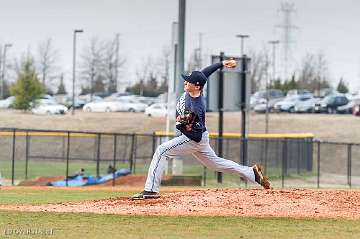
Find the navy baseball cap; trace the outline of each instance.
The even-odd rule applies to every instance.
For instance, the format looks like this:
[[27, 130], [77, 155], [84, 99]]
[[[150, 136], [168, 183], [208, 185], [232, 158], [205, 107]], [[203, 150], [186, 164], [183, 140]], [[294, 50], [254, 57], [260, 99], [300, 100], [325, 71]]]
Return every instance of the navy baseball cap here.
[[189, 75], [181, 74], [181, 75], [184, 80], [197, 86], [204, 86], [206, 84], [207, 80], [207, 78], [203, 72], [199, 71], [194, 71]]

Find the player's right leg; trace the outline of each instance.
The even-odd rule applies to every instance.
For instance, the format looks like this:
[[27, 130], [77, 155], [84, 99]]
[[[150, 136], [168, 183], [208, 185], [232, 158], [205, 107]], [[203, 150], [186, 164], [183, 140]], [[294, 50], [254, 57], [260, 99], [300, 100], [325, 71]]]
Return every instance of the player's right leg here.
[[252, 167], [241, 165], [231, 160], [228, 160], [217, 156], [216, 154], [209, 144], [208, 136], [207, 138], [206, 135], [198, 145], [198, 151], [194, 152], [193, 155], [195, 158], [207, 167], [213, 170], [220, 172], [230, 173], [239, 176], [248, 181], [259, 184], [268, 190], [270, 188], [270, 184], [267, 177], [263, 176], [261, 166], [256, 164]]
[[136, 199], [159, 198], [159, 189], [161, 181], [161, 177], [164, 171], [166, 164], [166, 160], [173, 157], [192, 154], [196, 149], [196, 143], [185, 136], [181, 135], [170, 140], [158, 146], [153, 156], [148, 172], [147, 180], [146, 181], [144, 191], [134, 195], [131, 199]]

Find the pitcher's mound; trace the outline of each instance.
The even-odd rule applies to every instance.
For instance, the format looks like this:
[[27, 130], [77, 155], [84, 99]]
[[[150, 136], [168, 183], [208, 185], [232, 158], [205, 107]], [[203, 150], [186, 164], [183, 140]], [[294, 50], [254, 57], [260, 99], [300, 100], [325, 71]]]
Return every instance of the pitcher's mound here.
[[277, 189], [273, 190], [253, 189], [205, 189], [203, 190], [192, 190], [165, 194], [159, 199], [138, 200], [134, 201], [127, 198], [115, 198], [100, 200], [83, 202], [39, 205], [19, 205], [15, 206], [3, 205], [8, 210], [34, 211], [77, 212], [109, 213], [122, 214], [153, 215], [165, 215], [174, 216], [181, 215], [204, 216], [253, 216], [266, 217], [270, 216], [279, 217], [300, 217], [349, 218], [360, 219], [360, 191], [356, 190], [321, 190], [299, 189]]

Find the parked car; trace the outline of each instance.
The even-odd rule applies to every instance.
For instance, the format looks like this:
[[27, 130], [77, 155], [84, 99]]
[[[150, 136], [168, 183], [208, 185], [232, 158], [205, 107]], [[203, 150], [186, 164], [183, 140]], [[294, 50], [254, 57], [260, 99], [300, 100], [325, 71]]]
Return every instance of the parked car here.
[[352, 100], [348, 102], [348, 104], [341, 106], [337, 107], [336, 112], [336, 113], [343, 114], [351, 114], [353, 113], [354, 101]]
[[268, 93], [264, 90], [255, 92], [250, 98], [250, 108], [253, 109], [258, 104], [263, 104], [265, 99], [269, 98], [269, 102], [274, 99], [280, 99], [284, 97], [284, 93], [281, 90], [271, 89], [267, 91], [269, 92]]
[[299, 95], [308, 95], [312, 93], [308, 90], [304, 89], [292, 89], [294, 90], [289, 90], [286, 95], [288, 98], [288, 96]]
[[144, 112], [146, 107], [148, 107], [149, 106], [145, 104], [133, 99], [129, 99], [125, 100], [120, 98], [120, 99], [115, 100], [119, 103], [119, 111], [136, 112]]
[[313, 98], [312, 94], [303, 94], [301, 95], [292, 95], [287, 97], [281, 101], [277, 102], [274, 106], [275, 111], [280, 112], [287, 112], [294, 113], [295, 111], [295, 105], [299, 102], [308, 100], [312, 98]]
[[11, 96], [3, 100], [0, 100], [0, 108], [10, 108], [14, 102], [15, 101], [15, 97], [13, 96]]
[[137, 95], [129, 95], [125, 96], [121, 96], [116, 98], [119, 100], [133, 100], [146, 104], [148, 106], [155, 103], [161, 103], [159, 99], [160, 98], [154, 97], [148, 97]]
[[121, 107], [121, 103], [117, 101], [95, 101], [85, 104], [83, 107], [83, 111], [88, 112], [113, 112], [120, 111]]
[[310, 113], [314, 112], [314, 107], [316, 103], [320, 101], [320, 98], [312, 98], [302, 101], [300, 101], [296, 103], [294, 108], [295, 112], [300, 113]]
[[141, 97], [137, 99], [139, 100], [139, 101], [143, 103], [148, 105], [149, 106], [155, 103], [161, 103], [161, 102], [160, 98], [156, 97]]
[[[80, 99], [76, 97], [75, 96], [74, 101], [75, 109], [82, 108], [83, 108], [83, 107], [86, 103], [87, 102], [83, 99]], [[64, 103], [67, 107], [71, 108], [73, 104], [73, 102], [72, 97], [68, 96], [68, 98], [67, 96]]]
[[266, 107], [268, 106], [268, 112], [274, 112], [274, 105], [278, 102], [282, 100], [284, 98], [275, 98], [277, 99], [273, 99], [269, 100], [269, 102], [267, 106], [266, 101], [266, 99], [262, 99], [258, 104], [254, 106], [254, 111], [258, 113], [265, 113], [266, 111]]
[[102, 101], [103, 99], [102, 97], [95, 95], [87, 94], [85, 95], [81, 95], [77, 96], [78, 99], [84, 101], [85, 101], [85, 103], [95, 102], [98, 101]]
[[125, 92], [124, 93], [116, 92], [117, 93], [112, 93], [111, 95], [104, 98], [104, 100], [105, 100], [109, 101], [114, 100], [120, 97], [129, 96], [133, 95], [133, 94]]
[[149, 106], [145, 109], [145, 114], [150, 117], [152, 116], [155, 117], [165, 117], [167, 114], [167, 108], [165, 103], [156, 103]]
[[322, 100], [315, 104], [314, 111], [314, 112], [319, 113], [336, 113], [337, 107], [342, 106], [348, 104], [349, 100], [343, 95], [335, 94], [337, 95], [329, 95], [327, 96]]
[[54, 102], [50, 102], [46, 100], [40, 100], [38, 104], [30, 111], [35, 114], [45, 114], [49, 115], [60, 114], [65, 114], [68, 110], [69, 109], [65, 106]]

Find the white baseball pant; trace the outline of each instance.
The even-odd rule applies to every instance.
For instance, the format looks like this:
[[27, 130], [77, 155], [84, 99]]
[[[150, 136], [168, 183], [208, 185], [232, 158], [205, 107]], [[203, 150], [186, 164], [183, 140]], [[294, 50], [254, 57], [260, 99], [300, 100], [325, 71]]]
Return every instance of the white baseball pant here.
[[207, 130], [202, 136], [202, 140], [198, 143], [190, 139], [184, 135], [178, 136], [158, 146], [153, 156], [149, 169], [147, 179], [145, 185], [145, 191], [159, 192], [159, 189], [161, 181], [161, 177], [165, 168], [167, 159], [178, 156], [193, 155], [197, 160], [208, 168], [218, 172], [230, 173], [241, 177], [248, 181], [255, 183], [255, 176], [252, 167], [240, 165], [233, 161], [218, 157], [209, 144], [209, 138]]

